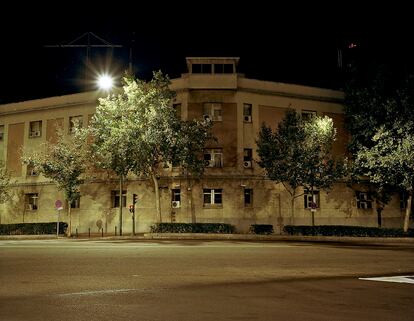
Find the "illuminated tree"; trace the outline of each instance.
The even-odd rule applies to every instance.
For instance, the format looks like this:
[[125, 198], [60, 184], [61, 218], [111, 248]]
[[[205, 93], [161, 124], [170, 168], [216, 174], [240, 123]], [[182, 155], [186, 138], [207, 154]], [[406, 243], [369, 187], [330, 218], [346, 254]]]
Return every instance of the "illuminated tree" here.
[[[296, 198], [302, 195], [300, 188], [309, 190], [313, 194], [313, 189], [329, 189], [333, 184], [337, 180], [344, 175], [344, 169], [343, 162], [335, 160], [331, 153], [331, 147], [334, 140], [336, 132], [333, 126], [332, 118], [324, 117], [313, 117], [306, 121], [302, 119], [300, 115], [293, 110], [289, 110], [282, 121], [278, 125], [278, 129], [274, 132], [263, 123], [257, 142], [258, 147], [257, 151], [260, 158], [259, 165], [264, 168], [268, 177], [272, 180], [278, 183], [282, 183], [286, 190], [291, 196], [292, 219], [294, 218], [294, 202]], [[313, 211], [312, 213], [312, 224], [314, 224]]]
[[56, 183], [59, 190], [63, 190], [67, 204], [68, 220], [69, 218], [67, 235], [71, 236], [71, 203], [80, 197], [80, 187], [84, 182], [82, 175], [86, 172], [88, 160], [86, 146], [85, 131], [76, 127], [71, 135], [65, 135], [62, 129], [57, 130], [57, 140], [55, 143], [47, 142], [37, 151], [30, 153], [24, 153], [22, 159], [24, 164], [29, 164], [45, 177], [51, 179]]

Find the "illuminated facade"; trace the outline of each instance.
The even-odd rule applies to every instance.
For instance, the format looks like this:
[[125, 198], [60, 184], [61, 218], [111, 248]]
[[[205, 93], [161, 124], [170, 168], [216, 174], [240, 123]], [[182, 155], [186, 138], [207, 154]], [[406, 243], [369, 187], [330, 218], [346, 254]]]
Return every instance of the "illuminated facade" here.
[[[163, 222], [220, 222], [234, 224], [240, 232], [248, 231], [250, 224], [272, 224], [278, 234], [286, 224], [311, 225], [310, 203], [311, 195], [306, 194], [296, 199], [294, 218], [291, 213], [289, 197], [282, 184], [276, 184], [266, 179], [255, 161], [257, 157], [255, 141], [262, 122], [266, 123], [274, 128], [283, 117], [287, 108], [293, 108], [305, 117], [310, 114], [326, 115], [332, 118], [337, 129], [337, 138], [332, 150], [338, 156], [345, 153], [348, 136], [344, 128], [344, 119], [342, 111], [343, 93], [339, 91], [296, 85], [249, 79], [236, 72], [238, 58], [187, 58], [188, 72], [179, 78], [172, 80], [171, 88], [178, 94], [173, 104], [184, 120], [206, 116], [213, 121], [213, 132], [218, 141], [207, 146], [204, 155], [206, 170], [201, 180], [191, 180], [177, 167], [166, 168], [159, 182]], [[31, 169], [20, 162], [21, 149], [32, 150], [39, 148], [42, 142], [54, 139], [56, 125], [62, 126], [68, 135], [75, 120], [87, 126], [95, 110], [98, 92], [83, 93], [0, 105], [0, 160], [4, 161], [14, 180], [13, 199], [0, 207], [0, 224], [56, 221], [55, 201], [63, 198], [63, 193], [57, 190], [54, 184]], [[85, 233], [90, 228], [96, 234], [101, 226], [106, 234], [112, 234], [119, 223], [118, 206], [124, 206], [123, 225], [124, 234], [132, 232], [132, 220], [128, 208], [134, 194], [139, 195], [136, 207], [136, 232], [147, 232], [152, 224], [156, 222], [155, 197], [151, 181], [139, 179], [130, 174], [127, 179], [121, 205], [119, 201], [118, 181], [115, 176], [98, 175], [82, 186], [80, 199], [72, 205], [72, 218], [73, 232]], [[369, 193], [351, 189], [338, 182], [330, 193], [316, 191], [318, 207], [315, 213], [315, 225], [331, 224], [377, 226], [377, 214]], [[382, 213], [382, 227], [401, 227], [403, 212], [400, 207], [400, 199], [396, 195]], [[60, 215], [66, 221], [65, 210]]]

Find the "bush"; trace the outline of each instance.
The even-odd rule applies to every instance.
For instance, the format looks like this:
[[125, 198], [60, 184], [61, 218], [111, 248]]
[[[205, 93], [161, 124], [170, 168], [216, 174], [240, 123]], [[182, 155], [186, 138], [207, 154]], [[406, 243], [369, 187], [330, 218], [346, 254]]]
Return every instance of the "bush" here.
[[355, 226], [328, 225], [314, 226], [299, 226], [285, 225], [284, 230], [287, 234], [292, 235], [301, 235], [305, 236], [309, 235], [328, 236], [347, 236], [370, 237], [401, 237], [414, 236], [414, 229], [409, 229], [407, 233], [404, 233], [402, 229], [390, 228], [367, 227]]
[[[30, 223], [8, 224], [0, 224], [0, 235], [31, 235], [52, 234], [56, 234], [56, 222], [51, 222], [47, 223]], [[68, 226], [68, 224], [64, 222], [59, 222], [59, 233], [61, 234], [65, 233]]]
[[151, 232], [154, 233], [224, 233], [226, 234], [231, 233], [235, 233], [236, 229], [233, 225], [221, 223], [158, 223], [151, 226]]
[[273, 227], [273, 225], [267, 224], [252, 224], [249, 229], [249, 233], [256, 234], [264, 234], [268, 235], [273, 233], [274, 232]]

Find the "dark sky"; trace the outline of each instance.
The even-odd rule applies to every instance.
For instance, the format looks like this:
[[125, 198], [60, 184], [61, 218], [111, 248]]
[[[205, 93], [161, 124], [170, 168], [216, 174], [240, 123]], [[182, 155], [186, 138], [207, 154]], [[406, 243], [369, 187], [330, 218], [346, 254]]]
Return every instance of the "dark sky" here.
[[[162, 12], [154, 8], [136, 8], [130, 11], [124, 5], [121, 11], [108, 8], [98, 11], [77, 9], [74, 13], [64, 8], [49, 8], [47, 13], [15, 18], [15, 24], [2, 23], [0, 33], [2, 44], [0, 103], [12, 102], [78, 92], [91, 88], [84, 84], [85, 70], [96, 72], [107, 69], [119, 78], [128, 67], [130, 45], [133, 49], [133, 67], [137, 78], [149, 79], [153, 70], [161, 70], [173, 78], [186, 71], [185, 56], [240, 56], [239, 72], [251, 78], [324, 87], [337, 89], [342, 87], [342, 75], [337, 62], [337, 52], [353, 42], [358, 45], [356, 52], [365, 56], [366, 60], [383, 59], [390, 61], [408, 61], [413, 59], [413, 36], [408, 15], [410, 11], [400, 7], [394, 10], [383, 8], [379, 10], [361, 9], [350, 2], [322, 8], [315, 7], [298, 9], [303, 4], [293, 4], [289, 7], [268, 1], [254, 7], [239, 4], [224, 6], [214, 2], [206, 2], [193, 8], [181, 6], [178, 11], [170, 11], [166, 7]], [[110, 43], [122, 45], [122, 48], [106, 49], [91, 48], [91, 68], [85, 69], [86, 48], [48, 48], [44, 45], [67, 44], [87, 32], [92, 32]], [[345, 50], [343, 57], [352, 52]], [[84, 40], [76, 43], [87, 44]], [[93, 39], [92, 44], [100, 43]]]

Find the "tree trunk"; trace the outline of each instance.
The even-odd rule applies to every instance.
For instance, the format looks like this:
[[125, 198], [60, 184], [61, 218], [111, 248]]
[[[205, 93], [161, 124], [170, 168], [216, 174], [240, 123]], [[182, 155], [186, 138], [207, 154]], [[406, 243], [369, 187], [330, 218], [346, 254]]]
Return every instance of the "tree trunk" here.
[[120, 182], [119, 199], [119, 235], [122, 236], [122, 209], [123, 205], [122, 203], [123, 185], [123, 176], [121, 173], [120, 178]]
[[68, 208], [67, 213], [68, 211], [68, 224], [67, 237], [71, 237], [71, 226], [72, 228], [71, 223], [71, 201], [67, 200], [67, 204]]
[[404, 221], [404, 225], [403, 229], [405, 233], [408, 232], [409, 223], [409, 219], [411, 214], [412, 194], [414, 193], [411, 191], [413, 190], [409, 191], [409, 196], [407, 202], [406, 211]]
[[156, 176], [153, 172], [151, 175], [154, 184], [155, 196], [156, 206], [156, 210], [159, 222], [160, 223], [162, 223], [162, 219], [160, 203], [160, 197], [158, 181]]

